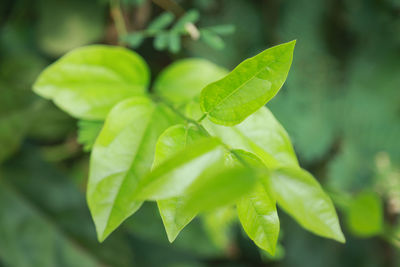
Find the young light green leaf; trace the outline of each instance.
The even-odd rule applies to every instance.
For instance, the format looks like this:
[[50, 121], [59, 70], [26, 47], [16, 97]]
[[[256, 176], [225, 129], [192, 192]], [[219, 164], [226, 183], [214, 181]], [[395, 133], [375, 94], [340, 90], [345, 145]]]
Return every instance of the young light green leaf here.
[[169, 242], [173, 242], [176, 238], [180, 232], [186, 225], [190, 223], [197, 214], [197, 212], [189, 211], [182, 209], [184, 202], [184, 197], [175, 197], [171, 198], [157, 201], [159, 212], [161, 216], [167, 235]]
[[256, 182], [256, 174], [252, 169], [242, 166], [226, 167], [220, 162], [216, 162], [203, 172], [200, 177], [193, 182], [187, 189], [185, 192], [186, 198], [183, 206], [183, 210], [196, 212], [211, 211], [216, 209], [233, 203], [243, 196], [250, 192], [253, 188]]
[[219, 140], [211, 137], [204, 137], [197, 141], [188, 145], [182, 150], [170, 157], [162, 163], [155, 167], [152, 172], [143, 179], [133, 194], [138, 199], [143, 199], [158, 200], [181, 196], [187, 187], [195, 180], [199, 177], [199, 175], [213, 163], [223, 158], [224, 151]]
[[216, 82], [210, 84], [202, 90], [200, 100], [201, 108], [212, 122], [228, 126], [238, 124], [251, 114], [266, 104], [279, 91], [287, 77], [291, 65], [295, 41], [293, 41], [270, 48], [251, 58], [244, 61], [240, 64], [229, 74], [224, 78]]
[[93, 121], [81, 120], [79, 121], [78, 122], [78, 137], [77, 139], [78, 143], [82, 144], [83, 146], [84, 151], [90, 151], [95, 143], [96, 139], [100, 132], [104, 123], [103, 121]]
[[177, 61], [166, 68], [156, 79], [154, 87], [155, 92], [163, 98], [174, 104], [179, 105], [183, 104], [198, 96], [203, 88], [208, 84], [221, 78], [227, 74], [227, 70], [218, 66], [211, 62], [204, 59], [194, 58], [190, 59], [186, 59]]
[[296, 219], [298, 223], [308, 230], [318, 235], [336, 240], [340, 242], [346, 242], [341, 229], [336, 212], [331, 200], [311, 174], [299, 168], [282, 168], [272, 172], [269, 182], [271, 190], [274, 194], [279, 206]]
[[250, 152], [240, 149], [233, 149], [230, 151], [231, 155], [229, 159], [231, 165], [241, 165], [245, 164], [246, 166], [250, 166], [255, 169], [265, 169], [266, 167], [264, 163], [257, 156]]
[[178, 124], [170, 127], [162, 133], [158, 139], [156, 146], [155, 156], [154, 160], [153, 167], [154, 168], [158, 166], [179, 152], [184, 150], [187, 145], [195, 143], [195, 141], [199, 140], [205, 137], [203, 133], [195, 126], [191, 124], [186, 125], [182, 124]]
[[87, 198], [90, 210], [95, 223], [99, 240], [102, 241], [126, 219], [140, 207], [142, 201], [137, 201], [132, 193], [142, 177], [150, 171], [153, 160], [156, 142], [160, 134], [170, 125], [179, 121], [166, 107], [152, 103], [150, 99], [142, 97], [136, 97], [121, 102], [112, 109], [94, 146], [91, 154], [90, 171], [87, 193]]
[[266, 166], [262, 161], [262, 160], [252, 153], [241, 149], [231, 149], [229, 154], [226, 155], [226, 165], [231, 166], [246, 166], [252, 168], [255, 173], [257, 177], [257, 183], [259, 182], [263, 183], [268, 188], [268, 182], [267, 180], [270, 172]]
[[289, 137], [285, 130], [272, 114], [266, 107], [263, 107], [239, 124], [232, 127], [226, 127], [217, 125], [206, 119], [201, 122], [207, 130], [213, 135], [218, 137], [227, 145], [234, 149], [240, 149], [251, 152], [258, 156], [268, 168], [273, 169], [282, 166], [298, 166], [297, 159]]
[[[200, 139], [204, 136], [195, 125], [184, 125], [180, 124], [168, 128], [159, 138], [157, 142], [154, 162], [153, 166], [157, 166], [178, 152], [183, 150], [188, 144], [191, 144]], [[176, 197], [157, 201], [160, 214], [166, 230], [169, 241], [173, 242], [179, 233], [197, 214], [193, 212], [187, 212], [182, 209], [182, 205], [184, 202], [182, 197]]]
[[76, 118], [92, 120], [100, 120], [104, 119], [112, 107], [122, 100], [130, 97], [144, 95], [149, 82], [149, 71], [147, 66], [143, 59], [137, 54], [122, 47], [114, 47], [102, 45], [94, 45], [76, 49], [70, 52], [44, 70], [35, 83], [33, 87], [35, 92], [41, 96], [52, 100], [62, 109]]
[[244, 196], [238, 201], [237, 206], [238, 215], [243, 228], [249, 237], [254, 241], [256, 245], [265, 250], [272, 255], [274, 255], [278, 239], [280, 226], [279, 223], [279, 219], [276, 208], [276, 203], [269, 195], [261, 183], [258, 183], [254, 190], [249, 194]]
[[350, 205], [347, 214], [347, 223], [352, 233], [358, 236], [364, 237], [368, 237], [376, 235], [381, 233], [383, 229], [383, 216], [382, 201], [377, 193], [365, 191], [356, 196], [356, 198], [350, 202]]
[[279, 223], [279, 219], [276, 208], [276, 202], [267, 189], [268, 184], [266, 180], [268, 179], [269, 173], [264, 163], [255, 155], [249, 152], [242, 150], [232, 150], [231, 164], [237, 165], [244, 161], [249, 166], [253, 167], [257, 175], [257, 183], [254, 189], [248, 194], [242, 197], [237, 203], [237, 210], [239, 218], [243, 228], [249, 237], [254, 241], [256, 245], [263, 249], [274, 256], [279, 234], [280, 227]]

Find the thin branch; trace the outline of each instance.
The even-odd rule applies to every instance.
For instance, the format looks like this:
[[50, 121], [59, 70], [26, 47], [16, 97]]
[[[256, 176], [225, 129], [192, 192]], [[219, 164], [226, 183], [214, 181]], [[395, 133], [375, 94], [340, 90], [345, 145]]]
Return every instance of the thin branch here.
[[183, 15], [185, 12], [185, 10], [178, 4], [174, 1], [172, 0], [152, 0], [154, 3], [163, 9], [169, 11], [173, 13], [177, 16], [179, 17]]
[[126, 35], [128, 33], [121, 7], [120, 1], [118, 0], [110, 0], [111, 11], [111, 15], [114, 21], [117, 32], [119, 37]]
[[[155, 4], [167, 11], [169, 11], [173, 13], [178, 17], [180, 17], [184, 15], [185, 14], [185, 10], [178, 4], [175, 1], [171, 0], [152, 0]], [[187, 23], [183, 26], [189, 35], [193, 40], [198, 40], [200, 37], [200, 32], [196, 26], [192, 23]]]
[[[180, 111], [173, 106], [173, 105], [163, 98], [162, 98], [158, 96], [154, 96], [153, 99], [160, 102], [164, 104], [179, 116], [181, 117], [188, 122], [193, 124], [198, 127], [199, 130], [209, 137], [212, 136], [204, 127], [200, 122], [207, 116], [206, 112], [201, 118], [202, 119], [197, 121], [188, 117]], [[229, 146], [222, 142], [221, 141], [221, 145], [228, 151], [245, 167], [250, 167], [248, 163], [234, 150], [229, 147]]]

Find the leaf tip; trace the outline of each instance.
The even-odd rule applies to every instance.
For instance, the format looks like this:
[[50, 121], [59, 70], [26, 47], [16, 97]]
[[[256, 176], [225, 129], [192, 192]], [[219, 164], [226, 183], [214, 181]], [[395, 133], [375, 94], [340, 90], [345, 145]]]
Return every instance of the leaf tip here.
[[169, 242], [172, 243], [174, 242], [178, 235], [178, 233], [172, 233], [167, 231], [167, 237]]
[[109, 228], [104, 228], [95, 221], [94, 222], [96, 229], [97, 238], [99, 242], [99, 243], [103, 243], [115, 229]]
[[324, 236], [327, 238], [329, 238], [338, 242], [344, 244], [346, 243], [346, 239], [343, 233], [339, 224], [339, 222], [337, 222], [337, 224], [335, 228], [330, 234]]
[[297, 39], [295, 39], [293, 40], [288, 42], [283, 45], [286, 45], [292, 47], [294, 49], [295, 46], [297, 42]]
[[264, 245], [263, 247], [261, 244], [257, 244], [256, 242], [257, 247], [258, 246], [263, 250], [269, 254], [270, 256], [274, 257], [276, 254], [277, 241], [273, 244], [271, 244], [267, 246]]
[[346, 243], [346, 239], [342, 231], [340, 231], [334, 239], [340, 243], [344, 244]]
[[105, 240], [110, 235], [108, 234], [103, 233], [105, 232], [100, 233], [102, 232], [97, 232], [97, 238], [99, 242], [99, 243], [103, 243]]
[[267, 252], [272, 256], [273, 258], [276, 254], [276, 248], [274, 247], [272, 248]]

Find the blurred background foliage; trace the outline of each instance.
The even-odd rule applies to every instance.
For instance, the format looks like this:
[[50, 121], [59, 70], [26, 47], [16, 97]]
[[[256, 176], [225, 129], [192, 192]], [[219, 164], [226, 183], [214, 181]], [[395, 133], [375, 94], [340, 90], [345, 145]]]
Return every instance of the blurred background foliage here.
[[[0, 4], [0, 266], [66, 266], [341, 266], [400, 266], [400, 2], [396, 0], [234, 0], [194, 0], [188, 1], [108, 0], [2, 0]], [[281, 212], [283, 229], [280, 239], [281, 245], [274, 257], [260, 251], [248, 240], [233, 220], [231, 209], [220, 210], [190, 224], [173, 244], [169, 244], [155, 205], [149, 202], [103, 244], [98, 243], [84, 197], [89, 155], [77, 141], [77, 122], [50, 103], [34, 95], [31, 90], [32, 83], [40, 71], [63, 54], [76, 47], [93, 43], [120, 44], [134, 47], [149, 63], [154, 77], [160, 70], [175, 60], [190, 57], [203, 57], [231, 69], [241, 61], [273, 45], [297, 38], [293, 67], [285, 86], [269, 106], [290, 134], [302, 165], [317, 177], [332, 197], [338, 209], [348, 243], [343, 245], [314, 236], [301, 228]], [[192, 10], [185, 22], [193, 24], [188, 29], [178, 24], [185, 16], [185, 10]], [[80, 134], [79, 138], [84, 144], [95, 133], [88, 131]], [[154, 25], [155, 20], [170, 11], [165, 22]]]

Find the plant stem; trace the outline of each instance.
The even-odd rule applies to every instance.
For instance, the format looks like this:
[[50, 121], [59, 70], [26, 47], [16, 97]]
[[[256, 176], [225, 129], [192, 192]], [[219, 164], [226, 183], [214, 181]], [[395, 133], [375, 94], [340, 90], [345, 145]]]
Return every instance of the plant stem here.
[[[165, 10], [169, 11], [173, 13], [178, 17], [184, 16], [185, 12], [185, 11], [179, 4], [172, 0], [152, 0], [154, 3]], [[200, 33], [197, 27], [192, 23], [186, 23], [184, 27], [190, 37], [194, 40], [198, 40], [200, 37]]]
[[111, 11], [111, 15], [114, 21], [117, 32], [119, 37], [120, 37], [127, 34], [127, 30], [124, 18], [119, 0], [110, 0]]
[[199, 123], [208, 116], [207, 115], [205, 112], [202, 116], [203, 117], [201, 117], [196, 121]]
[[173, 0], [152, 0], [154, 3], [165, 10], [170, 11], [176, 15], [177, 16], [182, 16], [185, 12], [185, 10]]
[[[211, 137], [212, 136], [204, 127], [200, 122], [207, 116], [207, 114], [203, 114], [203, 116], [198, 120], [197, 121], [190, 118], [177, 109], [170, 103], [166, 100], [158, 96], [154, 96], [153, 98], [157, 101], [157, 100], [163, 103], [164, 104], [179, 116], [188, 122], [193, 124], [198, 127], [199, 130], [204, 133], [207, 137]], [[221, 142], [222, 146], [232, 154], [242, 165], [246, 167], [250, 167], [244, 159], [231, 148], [227, 145], [225, 143]]]
[[158, 96], [154, 97], [168, 107], [179, 116], [188, 122], [193, 124], [199, 128], [202, 132], [208, 136], [211, 136], [207, 130], [197, 121], [188, 117], [179, 110], [177, 109], [170, 103], [166, 100]]

